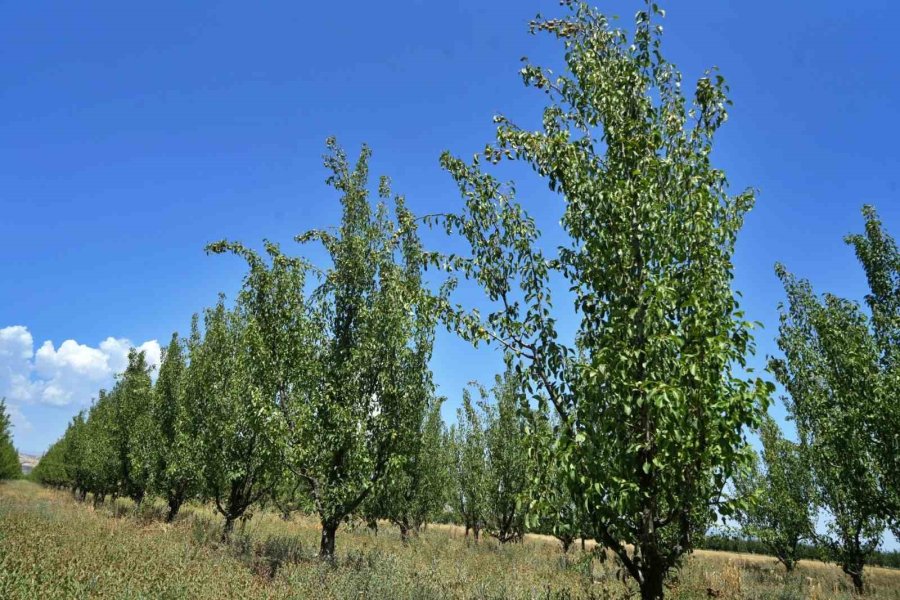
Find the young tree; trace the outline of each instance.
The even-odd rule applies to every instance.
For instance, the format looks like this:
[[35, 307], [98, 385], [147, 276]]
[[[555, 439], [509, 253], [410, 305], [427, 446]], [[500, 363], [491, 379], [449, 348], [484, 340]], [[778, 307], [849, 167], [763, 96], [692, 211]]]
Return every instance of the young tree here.
[[559, 423], [550, 410], [546, 398], [540, 398], [537, 407], [527, 412], [528, 417], [529, 469], [529, 485], [526, 524], [531, 530], [554, 537], [560, 542], [563, 553], [567, 553], [580, 535], [584, 541], [584, 530], [582, 524], [582, 512], [568, 485], [568, 475], [560, 458], [564, 455], [558, 450], [559, 436]]
[[771, 360], [771, 369], [790, 395], [789, 409], [796, 422], [801, 443], [814, 478], [818, 499], [831, 515], [827, 535], [817, 536], [817, 541], [826, 547], [832, 557], [852, 580], [858, 592], [863, 590], [863, 570], [867, 559], [879, 544], [886, 524], [883, 480], [866, 425], [871, 412], [882, 403], [878, 397], [881, 391], [878, 347], [869, 330], [868, 320], [856, 304], [829, 294], [820, 302], [807, 281], [797, 279], [778, 264], [775, 269], [786, 290], [789, 305], [782, 308], [778, 342], [785, 358]]
[[443, 398], [432, 398], [423, 413], [415, 436], [408, 436], [407, 445], [401, 449], [399, 459], [388, 472], [376, 493], [376, 515], [389, 520], [399, 528], [402, 540], [406, 541], [411, 533], [417, 533], [423, 525], [436, 516], [446, 501], [450, 472], [442, 446], [445, 428], [440, 412]]
[[118, 470], [117, 477], [120, 493], [140, 504], [147, 492], [148, 475], [141, 460], [141, 445], [145, 437], [145, 429], [150, 426], [149, 411], [152, 395], [151, 368], [146, 361], [145, 353], [132, 348], [129, 352], [127, 367], [107, 397], [112, 409], [110, 427], [113, 447], [118, 461]]
[[754, 461], [746, 474], [735, 477], [734, 483], [738, 497], [746, 498], [748, 502], [736, 510], [736, 517], [745, 533], [761, 541], [785, 567], [787, 571], [792, 571], [798, 559], [798, 547], [802, 540], [812, 540], [817, 510], [813, 478], [799, 445], [784, 438], [774, 420], [766, 415], [760, 428], [760, 436], [763, 448], [760, 458], [762, 469]]
[[0, 398], [0, 480], [7, 479], [15, 479], [21, 477], [22, 471], [17, 452], [12, 442], [11, 423], [4, 398]]
[[76, 418], [70, 427], [71, 439], [68, 444], [65, 454], [65, 461], [72, 474], [74, 487], [79, 487], [94, 494], [95, 503], [100, 504], [108, 495], [114, 498], [121, 493], [122, 456], [117, 444], [119, 427], [117, 417], [116, 396], [101, 390], [96, 401], [89, 410], [86, 419]]
[[453, 462], [452, 469], [455, 481], [455, 502], [457, 511], [464, 526], [466, 538], [472, 531], [475, 542], [478, 542], [485, 520], [487, 508], [489, 488], [486, 441], [482, 416], [473, 403], [470, 392], [467, 388], [463, 393], [462, 405], [457, 412], [457, 423], [450, 431], [450, 444]]
[[163, 497], [169, 506], [165, 522], [173, 521], [185, 500], [195, 494], [198, 482], [195, 438], [198, 434], [197, 421], [194, 417], [186, 391], [186, 382], [189, 375], [182, 342], [177, 333], [173, 333], [170, 343], [163, 351], [159, 372], [150, 400], [148, 425], [145, 430], [142, 459], [145, 464], [151, 491]]
[[[530, 471], [528, 442], [525, 437], [526, 423], [521, 411], [522, 380], [510, 369], [501, 376], [497, 375], [493, 391], [494, 403], [485, 405], [486, 426], [485, 437], [487, 456], [487, 501], [485, 513], [485, 527], [489, 534], [501, 543], [519, 541], [523, 538], [525, 525], [526, 492], [529, 482]], [[482, 396], [486, 398], [486, 393], [482, 389]]]
[[221, 297], [215, 308], [205, 311], [203, 339], [190, 345], [190, 374], [186, 383], [186, 393], [191, 399], [193, 417], [198, 423], [198, 452], [203, 494], [213, 500], [218, 511], [224, 517], [223, 540], [230, 538], [236, 519], [247, 518], [249, 508], [269, 494], [276, 484], [280, 468], [279, 440], [273, 436], [270, 424], [272, 417], [268, 403], [251, 376], [253, 362], [259, 360], [251, 351], [251, 340], [257, 334], [240, 310], [227, 310]]
[[62, 437], [51, 445], [35, 467], [32, 472], [33, 479], [41, 484], [61, 489], [70, 485], [65, 462], [63, 457], [65, 453], [65, 447], [67, 443], [71, 425], [70, 425]]
[[[539, 67], [527, 65], [521, 70], [526, 84], [546, 92], [550, 100], [539, 131], [519, 127], [499, 116], [497, 138], [471, 165], [445, 154], [441, 162], [458, 183], [466, 204], [462, 213], [438, 217], [449, 232], [460, 232], [472, 250], [468, 257], [431, 256], [434, 264], [461, 272], [482, 287], [495, 308], [483, 319], [446, 305], [445, 317], [464, 338], [494, 342], [515, 355], [524, 376], [551, 401], [560, 417], [560, 446], [572, 493], [584, 507], [595, 538], [616, 554], [646, 599], [663, 598], [665, 577], [703, 532], [716, 510], [729, 509], [721, 494], [724, 484], [749, 458], [744, 428], [756, 425], [771, 388], [760, 380], [741, 376], [754, 343], [731, 286], [733, 244], [754, 196], [750, 192], [729, 196], [725, 174], [710, 163], [715, 134], [726, 119], [727, 88], [722, 77], [712, 72], [698, 81], [691, 106], [682, 94], [680, 73], [660, 54], [661, 29], [652, 22], [661, 12], [652, 4], [637, 14], [634, 35], [610, 27], [607, 18], [585, 4], [567, 1], [567, 17], [535, 20], [530, 29], [555, 35], [564, 44], [567, 73], [554, 78]], [[514, 199], [512, 190], [481, 170], [481, 162], [494, 163], [506, 158], [526, 161], [566, 201], [561, 223], [568, 240], [551, 260], [537, 247], [539, 235], [535, 222]], [[559, 340], [550, 301], [550, 275], [562, 277], [573, 294], [580, 323], [573, 347]]]
[[[297, 237], [299, 242], [320, 241], [331, 258], [331, 267], [317, 270], [305, 261], [285, 256], [275, 244], [265, 245], [271, 264], [240, 244], [222, 242], [209, 246], [211, 252], [233, 252], [247, 259], [249, 269], [240, 303], [253, 330], [255, 372], [266, 402], [282, 416], [270, 425], [279, 431], [272, 436], [283, 441], [282, 455], [295, 475], [306, 482], [322, 524], [320, 556], [329, 560], [334, 555], [335, 535], [339, 524], [359, 507], [393, 463], [399, 459], [405, 436], [415, 436], [423, 408], [433, 393], [429, 365], [434, 334], [433, 299], [421, 285], [422, 255], [415, 223], [401, 196], [394, 198], [395, 216], [392, 220], [386, 202], [392, 196], [387, 178], [382, 178], [378, 193], [383, 201], [373, 208], [367, 194], [369, 148], [365, 147], [352, 169], [344, 152], [330, 138], [325, 164], [332, 174], [327, 182], [342, 194], [343, 220], [336, 232], [313, 230]], [[306, 273], [311, 270], [320, 276], [320, 285], [307, 296], [304, 291]]]

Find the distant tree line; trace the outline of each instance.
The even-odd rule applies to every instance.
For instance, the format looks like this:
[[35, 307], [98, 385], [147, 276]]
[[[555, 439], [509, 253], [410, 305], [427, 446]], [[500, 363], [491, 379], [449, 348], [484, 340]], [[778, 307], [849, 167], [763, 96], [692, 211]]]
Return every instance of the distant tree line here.
[[[458, 186], [463, 202], [456, 210], [416, 218], [382, 177], [375, 204], [369, 200], [367, 147], [353, 164], [332, 139], [324, 161], [343, 208], [339, 227], [299, 234], [299, 243], [319, 242], [330, 258], [325, 266], [286, 253], [268, 241], [263, 254], [227, 239], [208, 246], [208, 252], [235, 254], [248, 264], [241, 291], [230, 307], [224, 299], [194, 318], [187, 338], [172, 334], [155, 380], [142, 353], [134, 351], [112, 390], [100, 392], [91, 409], [76, 416], [33, 472], [38, 480], [100, 503], [118, 496], [163, 498], [171, 521], [186, 501], [210, 502], [222, 516], [224, 539], [259, 506], [316, 516], [321, 525], [320, 557], [333, 559], [339, 527], [350, 518], [395, 524], [406, 541], [429, 522], [452, 520], [475, 542], [488, 535], [503, 544], [519, 542], [528, 531], [554, 535], [566, 553], [578, 540], [592, 539], [614, 556], [645, 600], [663, 599], [667, 579], [719, 518], [731, 519], [790, 570], [810, 545], [842, 567], [859, 590], [887, 526], [897, 531], [900, 475], [900, 254], [871, 207], [865, 207], [866, 233], [849, 237], [869, 278], [868, 314], [853, 301], [818, 295], [779, 264], [776, 270], [786, 289], [778, 340], [782, 356], [768, 363], [797, 428], [797, 441], [787, 439], [767, 413], [775, 387], [747, 366], [754, 349], [752, 330], [732, 289], [734, 246], [745, 215], [755, 203], [751, 190], [730, 195], [725, 174], [711, 160], [715, 136], [727, 118], [728, 88], [720, 74], [710, 70], [685, 97], [681, 74], [661, 53], [663, 11], [650, 1], [637, 14], [632, 32], [612, 27], [607, 17], [585, 4], [567, 0], [563, 18], [535, 18], [530, 27], [562, 42], [566, 67], [561, 76], [526, 61], [522, 80], [547, 96], [541, 127], [528, 130], [498, 115], [496, 139], [468, 163], [445, 152], [440, 162]], [[429, 365], [438, 325], [471, 342], [499, 348], [507, 367], [489, 390], [476, 384], [464, 390], [455, 424], [444, 424]], [[535, 221], [515, 198], [515, 186], [502, 183], [485, 169], [504, 161], [523, 161], [563, 200], [560, 243], [550, 254]], [[575, 335], [560, 335], [551, 292], [561, 281], [573, 297]], [[418, 234], [423, 224], [453, 236], [461, 254], [427, 251]], [[481, 311], [453, 300], [460, 282], [483, 291]], [[757, 457], [747, 436], [757, 431], [763, 450]]]

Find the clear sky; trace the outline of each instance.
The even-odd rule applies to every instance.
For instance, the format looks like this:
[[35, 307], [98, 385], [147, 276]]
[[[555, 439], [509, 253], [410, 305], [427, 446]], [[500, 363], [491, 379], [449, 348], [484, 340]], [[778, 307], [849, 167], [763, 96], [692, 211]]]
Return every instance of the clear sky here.
[[[437, 164], [443, 148], [469, 157], [493, 137], [492, 115], [501, 111], [523, 125], [536, 126], [543, 96], [522, 86], [518, 71], [523, 54], [542, 63], [559, 64], [561, 50], [551, 40], [527, 35], [527, 21], [538, 12], [557, 14], [558, 4], [533, 0], [437, 2], [160, 2], [0, 2], [0, 318], [0, 396], [6, 396], [14, 412], [15, 442], [24, 452], [41, 453], [123, 364], [128, 344], [141, 345], [153, 356], [174, 330], [186, 332], [191, 313], [213, 303], [219, 290], [234, 296], [243, 268], [235, 258], [205, 256], [204, 244], [228, 236], [257, 246], [264, 236], [289, 245], [297, 232], [338, 222], [337, 196], [325, 186], [321, 157], [326, 136], [335, 135], [354, 156], [363, 141], [373, 147], [372, 172], [389, 174], [414, 211], [453, 210], [461, 205], [453, 183]], [[734, 105], [715, 154], [737, 191], [752, 185], [760, 195], [741, 235], [736, 256], [736, 283], [749, 316], [766, 324], [758, 334], [759, 364], [776, 349], [777, 305], [784, 295], [772, 269], [778, 259], [817, 288], [862, 300], [866, 282], [843, 235], [862, 230], [861, 204], [875, 203], [888, 229], [900, 237], [900, 154], [897, 149], [900, 82], [896, 45], [900, 6], [893, 2], [765, 2], [667, 2], [665, 52], [692, 83], [708, 66], [717, 65], [730, 83]], [[466, 381], [488, 381], [500, 367], [499, 356], [440, 334], [432, 364], [451, 419]], [[516, 178], [520, 199], [538, 218], [552, 244], [562, 204], [528, 169], [508, 168], [499, 175]], [[599, 4], [628, 26], [640, 3], [616, 1]], [[430, 234], [426, 241], [435, 248], [447, 247], [442, 235]]]

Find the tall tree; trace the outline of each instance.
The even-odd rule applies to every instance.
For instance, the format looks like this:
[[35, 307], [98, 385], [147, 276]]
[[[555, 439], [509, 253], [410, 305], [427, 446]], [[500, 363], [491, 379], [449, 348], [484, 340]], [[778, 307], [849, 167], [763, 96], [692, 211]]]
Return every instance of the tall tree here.
[[[742, 375], [753, 346], [751, 332], [732, 290], [732, 255], [737, 234], [754, 199], [750, 192], [729, 196], [725, 174], [710, 163], [715, 134], [726, 119], [727, 87], [722, 77], [712, 72], [698, 80], [691, 105], [682, 94], [681, 75], [661, 54], [661, 28], [653, 22], [663, 13], [652, 3], [637, 14], [633, 34], [611, 27], [606, 17], [585, 4], [566, 0], [567, 16], [532, 21], [531, 31], [549, 33], [564, 45], [566, 72], [559, 77], [531, 64], [521, 69], [525, 83], [544, 91], [549, 99], [540, 130], [525, 129], [498, 115], [497, 140], [469, 165], [445, 153], [441, 162], [458, 183], [466, 204], [462, 212], [434, 219], [466, 239], [472, 254], [462, 257], [431, 256], [435, 265], [456, 270], [480, 284], [494, 308], [485, 318], [446, 305], [445, 317], [465, 338], [492, 341], [515, 355], [535, 394], [546, 394], [561, 418], [560, 441], [571, 490], [584, 508], [595, 538], [615, 553], [646, 599], [662, 598], [666, 576], [705, 529], [716, 509], [729, 510], [720, 492], [728, 479], [749, 459], [744, 427], [755, 426], [771, 389], [763, 381]], [[513, 190], [482, 171], [481, 162], [495, 163], [505, 159], [524, 160], [564, 199], [563, 234], [569, 237], [553, 259], [538, 249], [539, 232], [534, 221], [515, 200]], [[561, 276], [574, 296], [579, 325], [574, 346], [566, 346], [558, 336], [550, 300], [550, 279]]]
[[895, 534], [900, 535], [900, 251], [893, 237], [885, 231], [874, 207], [867, 205], [862, 210], [865, 221], [865, 233], [847, 236], [846, 241], [853, 246], [866, 274], [870, 292], [865, 298], [872, 315], [871, 324], [880, 357], [882, 375], [880, 379], [882, 387], [881, 393], [877, 395], [877, 404], [869, 414], [868, 428], [876, 445], [875, 452], [886, 480], [886, 501]]
[[108, 396], [112, 410], [111, 435], [118, 462], [118, 481], [120, 493], [127, 496], [139, 504], [147, 492], [148, 474], [141, 459], [141, 446], [146, 428], [150, 426], [149, 413], [152, 394], [151, 367], [147, 362], [144, 352], [132, 348], [129, 352], [127, 366]]
[[268, 404], [251, 376], [251, 364], [258, 359], [250, 351], [254, 330], [240, 310], [227, 310], [221, 297], [216, 307], [205, 311], [203, 339], [190, 345], [190, 376], [187, 380], [186, 391], [191, 400], [194, 417], [198, 422], [198, 453], [202, 478], [203, 495], [212, 499], [224, 520], [223, 539], [230, 538], [236, 519], [248, 517], [248, 509], [271, 492], [281, 471], [279, 465], [278, 440], [273, 437], [270, 425], [272, 415]]
[[[264, 400], [281, 415], [274, 437], [283, 441], [283, 457], [296, 476], [306, 482], [322, 524], [320, 557], [333, 558], [336, 532], [341, 522], [358, 508], [400, 455], [405, 436], [414, 436], [433, 388], [429, 366], [434, 333], [433, 298], [422, 286], [422, 253], [415, 222], [402, 197], [393, 197], [394, 219], [387, 204], [392, 195], [387, 177], [379, 184], [380, 203], [373, 207], [368, 198], [368, 148], [364, 147], [357, 163], [351, 166], [345, 153], [330, 138], [324, 164], [332, 172], [327, 182], [341, 194], [342, 220], [336, 231], [313, 230], [297, 237], [298, 242], [320, 241], [331, 259], [331, 267], [319, 270], [304, 260], [287, 257], [274, 244], [266, 244], [269, 263], [241, 244], [222, 242], [209, 246], [212, 252], [233, 252], [245, 258], [250, 268], [240, 302], [254, 333], [257, 368], [252, 375], [263, 383]], [[311, 270], [320, 277], [320, 284], [307, 296], [304, 291], [306, 273]]]
[[799, 436], [814, 478], [818, 499], [831, 515], [827, 533], [816, 537], [852, 580], [858, 592], [864, 590], [863, 571], [867, 559], [878, 547], [886, 524], [883, 479], [867, 427], [868, 416], [878, 406], [881, 389], [878, 347], [869, 329], [868, 320], [857, 304], [831, 295], [819, 300], [808, 281], [797, 279], [777, 264], [776, 271], [786, 290], [788, 303], [781, 311], [778, 345], [785, 357], [771, 360], [771, 368], [790, 396], [789, 409], [796, 422]]
[[159, 372], [150, 400], [149, 423], [145, 430], [145, 445], [142, 458], [146, 465], [151, 491], [163, 497], [168, 505], [167, 522], [174, 520], [182, 504], [195, 493], [198, 483], [196, 449], [195, 441], [198, 434], [198, 427], [186, 393], [188, 370], [182, 342], [177, 333], [173, 333], [169, 344], [163, 351]]
[[785, 567], [787, 571], [792, 571], [798, 559], [798, 549], [801, 541], [813, 539], [814, 526], [817, 510], [813, 478], [799, 445], [784, 438], [774, 420], [766, 415], [760, 428], [762, 451], [759, 461], [752, 464], [747, 473], [734, 477], [736, 493], [749, 501], [736, 511], [736, 517], [745, 533], [760, 540]]
[[22, 473], [17, 451], [13, 445], [11, 429], [11, 422], [4, 399], [0, 397], [0, 480], [7, 479], [13, 479], [21, 477]]

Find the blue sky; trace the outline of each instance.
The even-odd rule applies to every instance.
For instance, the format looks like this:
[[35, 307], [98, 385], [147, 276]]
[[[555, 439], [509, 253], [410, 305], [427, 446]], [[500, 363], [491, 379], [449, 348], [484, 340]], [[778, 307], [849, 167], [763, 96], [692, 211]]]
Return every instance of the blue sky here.
[[[234, 296], [243, 268], [235, 258], [205, 256], [204, 244], [226, 236], [256, 245], [265, 237], [288, 244], [295, 233], [337, 222], [337, 197], [325, 185], [321, 160], [326, 136], [335, 135], [354, 156], [363, 141], [373, 147], [372, 173], [388, 173], [415, 212], [451, 210], [461, 205], [452, 182], [437, 164], [443, 149], [468, 156], [493, 137], [492, 115], [501, 111], [523, 125], [536, 126], [543, 96], [522, 86], [518, 71], [523, 54], [548, 65], [559, 64], [560, 50], [551, 40], [527, 35], [527, 21], [536, 13], [557, 14], [556, 1], [468, 1], [455, 3], [412, 1], [383, 3], [207, 2], [112, 3], [0, 2], [0, 110], [4, 123], [0, 152], [0, 391], [15, 412], [15, 441], [21, 450], [38, 454], [62, 433], [66, 423], [119, 368], [128, 344], [142, 344], [152, 355], [175, 329], [185, 333], [192, 313], [214, 302], [218, 290]], [[897, 150], [900, 83], [895, 42], [900, 6], [889, 2], [777, 2], [691, 2], [667, 3], [665, 51], [691, 81], [716, 64], [730, 83], [734, 105], [715, 154], [736, 192], [750, 185], [760, 192], [738, 243], [735, 279], [749, 317], [766, 324], [757, 336], [760, 357], [776, 352], [777, 306], [783, 294], [772, 268], [778, 259], [817, 288], [861, 300], [866, 282], [842, 235], [862, 229], [861, 204], [875, 203], [888, 229], [900, 236], [900, 154]], [[441, 333], [432, 363], [450, 418], [467, 380], [488, 381], [500, 367], [499, 357]], [[511, 167], [499, 175], [516, 178], [520, 200], [536, 214], [552, 243], [562, 202], [526, 169]], [[628, 24], [639, 3], [615, 1], [599, 5]], [[447, 247], [441, 235], [426, 238], [435, 248]]]

